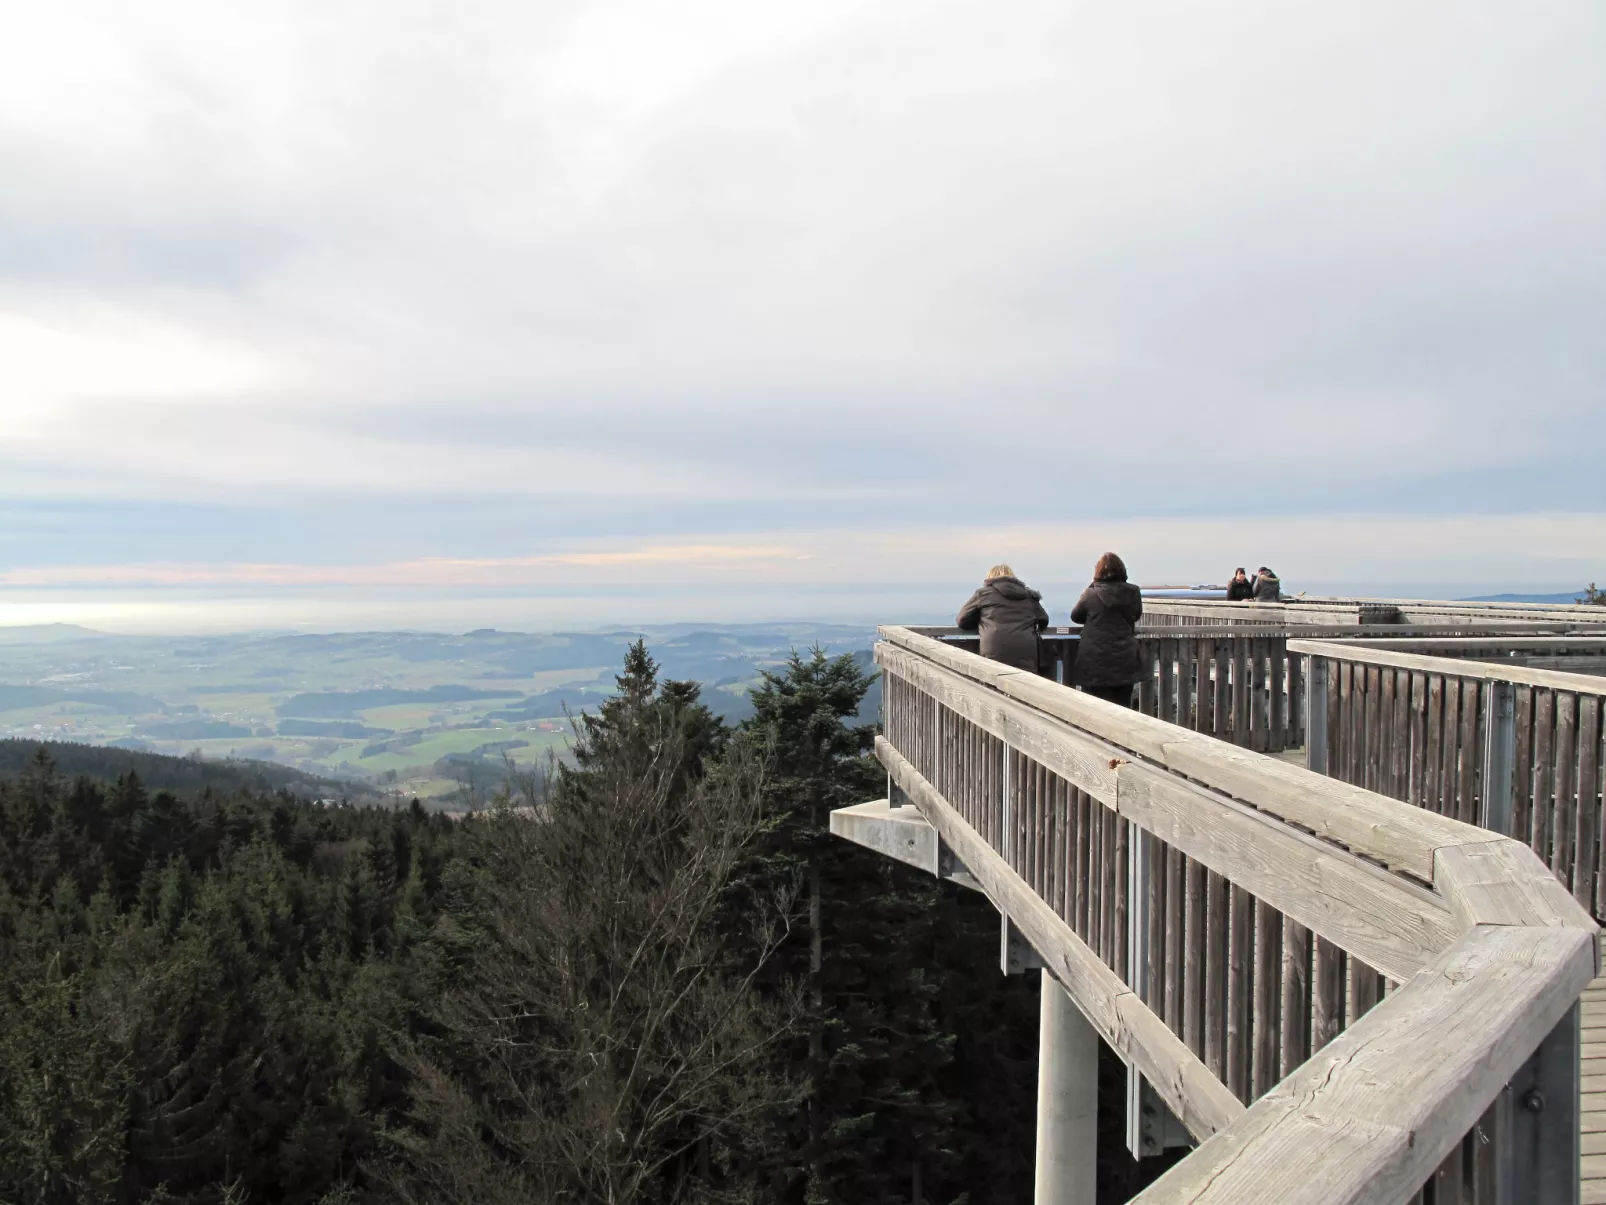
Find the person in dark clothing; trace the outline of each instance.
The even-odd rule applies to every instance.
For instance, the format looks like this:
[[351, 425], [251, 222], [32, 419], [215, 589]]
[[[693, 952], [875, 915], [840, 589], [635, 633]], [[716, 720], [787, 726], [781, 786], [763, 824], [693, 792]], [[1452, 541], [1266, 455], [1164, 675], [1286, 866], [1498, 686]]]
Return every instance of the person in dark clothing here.
[[1040, 593], [1025, 586], [1008, 564], [998, 564], [988, 571], [985, 582], [961, 608], [955, 625], [964, 630], [979, 631], [982, 656], [1034, 673], [1039, 669], [1039, 631], [1049, 624], [1049, 616], [1042, 606]]
[[1242, 601], [1251, 599], [1253, 595], [1253, 585], [1247, 577], [1245, 567], [1238, 567], [1228, 585], [1226, 597], [1228, 601]]
[[1072, 623], [1082, 624], [1073, 680], [1084, 692], [1129, 708], [1134, 705], [1134, 688], [1141, 677], [1141, 665], [1134, 627], [1143, 613], [1140, 588], [1128, 582], [1126, 567], [1115, 553], [1106, 553], [1096, 563], [1093, 582], [1083, 593], [1071, 613]]
[[1280, 600], [1280, 581], [1276, 574], [1263, 565], [1259, 569], [1253, 582], [1252, 595], [1254, 602], [1276, 602]]

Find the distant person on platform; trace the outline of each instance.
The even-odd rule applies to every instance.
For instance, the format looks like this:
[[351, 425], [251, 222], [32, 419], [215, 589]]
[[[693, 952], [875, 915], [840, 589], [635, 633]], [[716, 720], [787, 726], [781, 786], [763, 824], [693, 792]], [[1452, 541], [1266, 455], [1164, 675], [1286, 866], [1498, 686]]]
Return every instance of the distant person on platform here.
[[1260, 566], [1252, 584], [1252, 593], [1254, 602], [1279, 602], [1281, 597], [1280, 581], [1276, 574], [1265, 566]]
[[984, 583], [960, 609], [955, 625], [966, 631], [979, 631], [981, 656], [1034, 673], [1039, 669], [1039, 632], [1049, 624], [1049, 616], [1041, 604], [1041, 595], [1021, 582], [1008, 564], [998, 564], [989, 569]]
[[1074, 684], [1090, 694], [1125, 707], [1134, 706], [1134, 688], [1142, 676], [1135, 626], [1143, 612], [1140, 588], [1128, 582], [1126, 566], [1115, 553], [1105, 553], [1094, 568], [1094, 579], [1070, 613], [1072, 622], [1082, 625], [1074, 672]]
[[1227, 601], [1244, 601], [1253, 598], [1253, 585], [1246, 575], [1245, 567], [1238, 567], [1228, 585], [1226, 595]]

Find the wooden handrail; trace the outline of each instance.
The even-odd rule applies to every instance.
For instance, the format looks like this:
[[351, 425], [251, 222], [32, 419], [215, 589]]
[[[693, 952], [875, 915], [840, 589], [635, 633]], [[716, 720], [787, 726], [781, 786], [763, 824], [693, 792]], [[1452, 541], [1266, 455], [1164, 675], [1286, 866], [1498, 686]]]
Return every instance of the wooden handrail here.
[[1292, 639], [1288, 643], [1289, 652], [1339, 661], [1404, 670], [1453, 675], [1462, 678], [1540, 687], [1606, 697], [1606, 678], [1590, 675], [1497, 664], [1482, 661], [1430, 656], [1360, 644]]
[[[1033, 945], [1094, 1026], [1137, 1068], [1203, 1145], [1137, 1200], [1333, 1205], [1404, 1199], [1424, 1183], [1573, 1004], [1597, 971], [1594, 922], [1523, 844], [1127, 710], [900, 627], [883, 627], [874, 653], [886, 676], [887, 731], [875, 748], [891, 779]], [[1255, 959], [1256, 999], [1227, 963]], [[1276, 951], [1283, 960], [1281, 1010], [1268, 984], [1279, 980]], [[1143, 874], [1145, 897], [1128, 879]]]
[[[901, 648], [1105, 740], [1123, 750], [1138, 755], [1391, 868], [1408, 872], [1424, 882], [1431, 882], [1434, 850], [1442, 846], [1486, 839], [1485, 831], [1444, 817], [1401, 809], [1372, 793], [1313, 774], [1279, 760], [1247, 751], [1049, 682], [1038, 676], [995, 663], [894, 626], [879, 629], [884, 644]], [[880, 645], [876, 660], [885, 664]]]

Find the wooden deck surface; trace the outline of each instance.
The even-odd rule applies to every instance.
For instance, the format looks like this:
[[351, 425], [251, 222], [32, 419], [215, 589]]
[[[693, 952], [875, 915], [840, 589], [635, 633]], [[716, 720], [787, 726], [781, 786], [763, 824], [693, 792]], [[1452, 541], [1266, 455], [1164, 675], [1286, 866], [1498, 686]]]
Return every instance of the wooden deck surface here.
[[1581, 1205], [1606, 1205], [1606, 975], [1594, 981], [1586, 991], [1582, 1001], [1581, 1095]]

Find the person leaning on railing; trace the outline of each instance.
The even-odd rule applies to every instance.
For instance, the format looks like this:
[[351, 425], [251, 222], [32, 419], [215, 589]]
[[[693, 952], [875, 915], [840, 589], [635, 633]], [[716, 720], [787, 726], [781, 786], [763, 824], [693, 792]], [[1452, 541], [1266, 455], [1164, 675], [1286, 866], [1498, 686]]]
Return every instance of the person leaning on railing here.
[[1245, 567], [1238, 567], [1233, 577], [1227, 585], [1226, 596], [1227, 601], [1244, 601], [1253, 598], [1253, 585], [1246, 575]]
[[1128, 582], [1126, 568], [1120, 557], [1110, 551], [1099, 558], [1094, 571], [1094, 578], [1071, 612], [1072, 623], [1082, 624], [1073, 682], [1088, 694], [1128, 707], [1134, 706], [1134, 688], [1142, 676], [1135, 626], [1142, 614], [1142, 596], [1138, 587]]
[[1254, 602], [1280, 602], [1280, 580], [1274, 572], [1265, 566], [1261, 566], [1252, 582], [1252, 594]]
[[955, 626], [968, 631], [980, 631], [980, 655], [1036, 674], [1039, 667], [1039, 631], [1048, 625], [1049, 618], [1041, 603], [1041, 594], [1022, 583], [1008, 564], [998, 564], [989, 569], [983, 586], [976, 590], [958, 613]]

